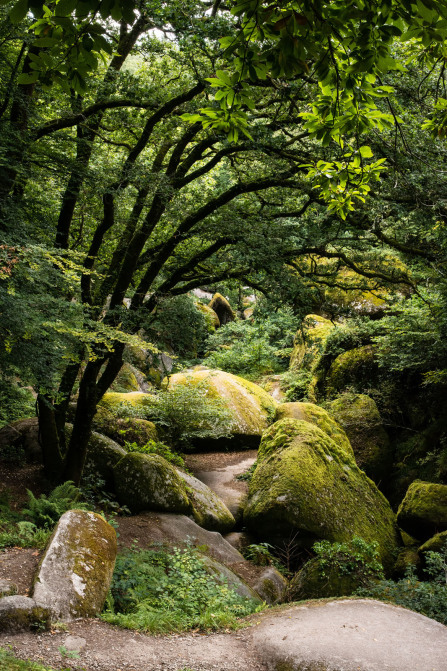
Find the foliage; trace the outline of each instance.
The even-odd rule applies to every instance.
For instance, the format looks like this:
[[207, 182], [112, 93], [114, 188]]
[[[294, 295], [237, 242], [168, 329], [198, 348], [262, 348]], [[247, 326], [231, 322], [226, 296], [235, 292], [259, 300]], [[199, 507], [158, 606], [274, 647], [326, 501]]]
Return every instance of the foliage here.
[[80, 491], [70, 480], [56, 487], [48, 496], [43, 494], [37, 499], [30, 490], [27, 490], [28, 494], [28, 508], [22, 509], [22, 514], [29, 518], [37, 527], [45, 529], [52, 529], [59, 519], [62, 514], [75, 507], [85, 509], [86, 505], [80, 502], [79, 503]]
[[38, 528], [33, 522], [23, 520], [23, 515], [10, 509], [8, 495], [3, 495], [0, 501], [0, 548], [9, 547], [31, 547], [44, 548], [51, 533], [51, 530]]
[[35, 400], [31, 392], [28, 388], [24, 388], [20, 386], [11, 379], [0, 377], [0, 428], [3, 426], [21, 418], [33, 416], [35, 412]]
[[312, 370], [300, 369], [298, 370], [291, 370], [284, 372], [281, 376], [281, 388], [284, 389], [286, 400], [289, 402], [300, 401], [298, 402], [308, 401], [308, 391], [313, 378]]
[[165, 444], [154, 440], [149, 440], [146, 444], [142, 445], [132, 442], [125, 441], [124, 448], [129, 452], [136, 452], [144, 454], [157, 454], [162, 457], [170, 463], [181, 468], [184, 468], [185, 462], [181, 455], [173, 451], [172, 448]]
[[255, 461], [246, 471], [236, 476], [236, 480], [250, 482], [252, 478], [254, 472], [257, 466], [257, 461]]
[[45, 665], [30, 661], [17, 659], [10, 650], [4, 648], [0, 648], [0, 664], [3, 671], [53, 671], [53, 669]]
[[[79, 488], [81, 500], [85, 502], [87, 509], [99, 510], [103, 514], [112, 515], [129, 515], [130, 511], [127, 506], [121, 504], [115, 499], [116, 495], [106, 489], [106, 482], [96, 471], [90, 471], [84, 474]], [[76, 507], [84, 507], [76, 503]]]
[[274, 558], [272, 555], [271, 550], [273, 550], [273, 546], [265, 542], [257, 544], [251, 544], [243, 548], [242, 551], [243, 556], [248, 560], [259, 566], [266, 566], [274, 563]]
[[212, 436], [216, 438], [229, 436], [232, 420], [232, 416], [224, 400], [212, 395], [205, 382], [200, 382], [196, 384], [179, 384], [161, 391], [143, 406], [142, 414], [144, 418], [154, 422], [161, 427], [169, 443], [176, 447], [187, 446], [196, 439]]
[[359, 590], [359, 595], [366, 596], [397, 604], [423, 614], [442, 623], [447, 625], [447, 549], [445, 548], [440, 552], [426, 552], [426, 567], [424, 571], [428, 579], [425, 581], [419, 580], [415, 573], [414, 567], [409, 567], [404, 578], [396, 582], [389, 580], [383, 580], [364, 589]]
[[256, 309], [252, 320], [236, 321], [228, 323], [209, 336], [206, 343], [207, 353], [206, 365], [255, 380], [264, 375], [281, 372], [287, 365], [293, 342], [293, 337], [296, 330], [296, 318], [290, 308], [284, 307], [278, 310], [269, 312], [265, 309]]
[[320, 541], [314, 544], [312, 548], [316, 555], [319, 561], [319, 570], [322, 578], [330, 571], [334, 570], [341, 575], [351, 575], [357, 579], [361, 583], [366, 584], [373, 580], [383, 578], [383, 567], [380, 561], [380, 557], [377, 542], [368, 543], [361, 538], [354, 536], [349, 542], [338, 542], [332, 543], [326, 540]]
[[130, 551], [118, 556], [106, 612], [102, 616], [107, 622], [128, 628], [137, 629], [153, 633], [167, 633], [171, 631], [182, 631], [193, 628], [208, 629], [216, 629], [221, 627], [234, 628], [238, 625], [238, 618], [259, 610], [259, 606], [253, 601], [239, 596], [223, 582], [207, 572], [204, 559], [192, 548], [182, 549], [174, 548], [171, 554], [161, 550]]

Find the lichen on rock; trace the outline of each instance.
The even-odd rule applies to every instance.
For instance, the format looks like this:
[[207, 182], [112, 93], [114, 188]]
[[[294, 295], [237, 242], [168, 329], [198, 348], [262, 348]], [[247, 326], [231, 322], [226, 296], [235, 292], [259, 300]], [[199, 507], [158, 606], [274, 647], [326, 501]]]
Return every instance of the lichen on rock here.
[[116, 532], [101, 516], [95, 513], [79, 510], [71, 510], [63, 514], [56, 527], [41, 563], [32, 594], [37, 606], [51, 610], [52, 619], [68, 620], [79, 617], [91, 617], [99, 614], [104, 604], [111, 581], [117, 552]]

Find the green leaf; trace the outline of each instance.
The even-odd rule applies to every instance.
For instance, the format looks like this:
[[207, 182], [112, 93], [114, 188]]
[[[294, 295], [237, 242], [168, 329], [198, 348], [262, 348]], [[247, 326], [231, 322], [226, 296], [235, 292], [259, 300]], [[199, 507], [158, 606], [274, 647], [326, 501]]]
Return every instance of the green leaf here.
[[363, 159], [364, 158], [369, 158], [373, 157], [373, 153], [370, 147], [366, 145], [359, 147], [359, 152]]
[[12, 23], [17, 24], [24, 19], [27, 13], [28, 9], [28, 0], [18, 0], [18, 1], [11, 10], [9, 14], [9, 17]]
[[77, 0], [59, 0], [59, 1], [56, 7], [56, 16], [63, 17], [70, 15], [75, 9], [77, 5]]
[[24, 85], [31, 84], [32, 84], [38, 81], [39, 77], [39, 71], [32, 71], [34, 72], [20, 74], [17, 80], [18, 84]]

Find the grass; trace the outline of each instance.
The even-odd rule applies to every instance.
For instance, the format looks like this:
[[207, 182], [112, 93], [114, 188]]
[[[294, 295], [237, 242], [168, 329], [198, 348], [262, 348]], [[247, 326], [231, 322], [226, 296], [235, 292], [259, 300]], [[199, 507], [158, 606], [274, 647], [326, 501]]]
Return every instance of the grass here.
[[29, 661], [17, 659], [11, 652], [3, 648], [0, 648], [0, 667], [1, 671], [55, 671], [53, 668]]

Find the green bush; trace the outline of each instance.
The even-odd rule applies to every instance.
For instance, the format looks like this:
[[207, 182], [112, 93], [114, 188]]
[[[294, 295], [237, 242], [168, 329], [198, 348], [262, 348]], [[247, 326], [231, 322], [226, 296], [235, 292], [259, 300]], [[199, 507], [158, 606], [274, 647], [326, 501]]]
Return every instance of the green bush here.
[[367, 584], [374, 579], [379, 579], [383, 578], [383, 567], [380, 561], [380, 557], [377, 542], [368, 543], [361, 538], [354, 536], [349, 542], [338, 542], [332, 543], [327, 540], [322, 540], [314, 544], [312, 548], [319, 560], [319, 568], [322, 578], [328, 573], [335, 570], [339, 575], [350, 575], [356, 578], [359, 582]]
[[241, 597], [224, 583], [207, 572], [204, 560], [196, 550], [190, 548], [182, 549], [174, 548], [171, 554], [162, 550], [129, 551], [118, 556], [106, 611], [102, 616], [105, 621], [127, 628], [141, 630], [153, 633], [167, 633], [171, 631], [182, 631], [193, 628], [208, 629], [216, 629], [221, 627], [232, 628], [237, 626], [239, 618], [259, 610], [259, 605], [253, 600]]
[[34, 416], [35, 412], [35, 400], [30, 390], [27, 388], [20, 387], [15, 383], [9, 379], [0, 377], [0, 428], [9, 423], [22, 418]]
[[63, 513], [72, 508], [86, 508], [85, 504], [79, 502], [80, 491], [70, 480], [56, 487], [48, 496], [42, 494], [39, 498], [36, 498], [30, 490], [27, 490], [29, 502], [28, 507], [22, 510], [22, 515], [28, 517], [37, 527], [45, 529], [52, 529]]
[[405, 577], [399, 581], [383, 580], [366, 588], [357, 591], [357, 595], [366, 596], [399, 605], [417, 612], [447, 625], [447, 547], [440, 552], [427, 552], [425, 556], [426, 564], [424, 571], [429, 580], [423, 581], [419, 580], [415, 572], [415, 568], [410, 566]]
[[163, 458], [177, 467], [184, 468], [185, 464], [184, 460], [181, 455], [175, 452], [166, 444], [153, 440], [149, 440], [145, 445], [139, 445], [138, 443], [125, 441], [124, 448], [129, 452], [136, 452], [144, 454], [156, 454], [163, 457]]

